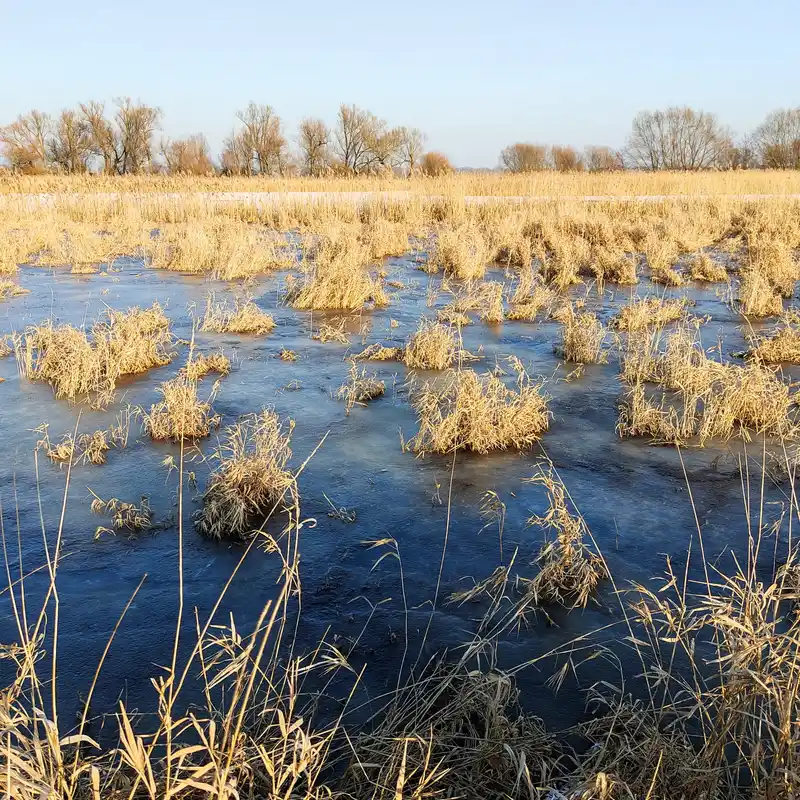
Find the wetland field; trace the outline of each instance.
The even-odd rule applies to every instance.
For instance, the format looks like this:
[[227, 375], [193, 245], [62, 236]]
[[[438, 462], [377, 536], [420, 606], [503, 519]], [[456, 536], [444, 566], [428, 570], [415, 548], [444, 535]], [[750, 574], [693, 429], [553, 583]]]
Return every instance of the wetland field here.
[[581, 800], [791, 798], [800, 790], [800, 555], [796, 538], [800, 379], [800, 181], [787, 173], [737, 173], [520, 177], [466, 176], [439, 181], [23, 178], [0, 180], [0, 494], [4, 572], [0, 606], [0, 781], [13, 798], [245, 798], [389, 800], [440, 798]]

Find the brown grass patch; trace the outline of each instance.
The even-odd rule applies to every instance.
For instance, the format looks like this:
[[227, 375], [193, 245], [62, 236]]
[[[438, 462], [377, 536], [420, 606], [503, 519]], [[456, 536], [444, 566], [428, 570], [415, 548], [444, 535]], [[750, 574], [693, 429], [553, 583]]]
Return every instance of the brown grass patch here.
[[448, 276], [464, 280], [474, 280], [484, 278], [487, 266], [493, 258], [492, 248], [487, 242], [480, 229], [473, 225], [454, 228], [443, 227], [438, 230], [427, 264], [428, 271], [436, 272], [441, 270]]
[[612, 323], [612, 327], [620, 331], [634, 332], [641, 331], [651, 328], [661, 328], [670, 323], [684, 318], [686, 314], [686, 302], [682, 300], [653, 297], [635, 299], [630, 303], [621, 307]]
[[348, 415], [355, 405], [363, 405], [385, 393], [385, 383], [377, 378], [374, 373], [368, 373], [365, 367], [359, 370], [354, 360], [350, 368], [348, 380], [337, 390], [337, 398], [346, 402], [346, 411]]
[[606, 330], [595, 314], [587, 312], [576, 314], [572, 304], [562, 318], [564, 326], [561, 337], [561, 343], [554, 348], [565, 360], [581, 364], [594, 363], [602, 363], [607, 361], [608, 355], [603, 349], [606, 334]]
[[436, 370], [446, 369], [454, 364], [458, 356], [459, 350], [457, 338], [452, 327], [427, 320], [423, 320], [415, 333], [411, 335], [405, 347], [403, 358], [404, 363], [411, 369]]
[[153, 367], [166, 365], [173, 356], [167, 348], [172, 341], [169, 321], [159, 304], [155, 303], [150, 309], [131, 308], [126, 312], [110, 310], [92, 327], [90, 335], [70, 325], [54, 326], [50, 323], [29, 327], [15, 342], [15, 350], [21, 374], [29, 379], [49, 382], [58, 398], [74, 399], [94, 395], [97, 404], [104, 405], [112, 400], [117, 381], [121, 376], [142, 373]]
[[197, 393], [197, 383], [189, 379], [186, 374], [179, 374], [176, 378], [162, 383], [158, 390], [163, 399], [152, 406], [149, 412], [140, 411], [145, 432], [155, 441], [179, 441], [183, 439], [192, 440], [203, 438], [209, 435], [212, 429], [219, 426], [221, 418], [213, 412], [211, 404], [216, 394], [217, 384], [213, 387], [206, 401], [200, 400]]
[[231, 367], [231, 363], [221, 350], [207, 355], [200, 353], [192, 353], [182, 371], [190, 381], [196, 382], [212, 372], [221, 376], [229, 374]]
[[347, 319], [341, 319], [337, 321], [329, 323], [325, 322], [321, 323], [317, 332], [312, 335], [312, 339], [319, 341], [324, 344], [331, 341], [343, 344], [349, 344], [349, 339], [346, 331]]
[[525, 373], [520, 373], [516, 387], [510, 387], [494, 374], [479, 375], [470, 369], [448, 372], [440, 382], [427, 382], [416, 394], [413, 403], [419, 419], [419, 432], [406, 446], [421, 455], [429, 452], [446, 453], [462, 449], [484, 454], [494, 450], [529, 449], [549, 427], [548, 396], [542, 392], [542, 385], [533, 383]]
[[526, 582], [527, 589], [536, 604], [557, 603], [571, 608], [586, 607], [601, 580], [608, 575], [603, 560], [587, 546], [585, 539], [588, 535], [586, 524], [582, 517], [571, 512], [567, 505], [565, 488], [549, 474], [542, 474], [533, 478], [529, 482], [543, 485], [548, 493], [549, 507], [545, 515], [530, 517], [528, 525], [536, 525], [547, 531], [555, 532], [555, 539], [546, 542], [535, 561], [539, 571], [533, 579]]
[[222, 333], [233, 333], [263, 335], [270, 332], [275, 326], [274, 318], [268, 313], [259, 308], [251, 298], [238, 298], [232, 303], [225, 299], [218, 303], [214, 303], [214, 295], [210, 294], [207, 298], [205, 312], [200, 330], [205, 332]]
[[30, 291], [22, 287], [17, 283], [13, 281], [4, 280], [0, 280], [0, 301], [2, 301], [28, 294]]
[[782, 315], [779, 326], [772, 334], [766, 337], [755, 337], [749, 354], [759, 361], [766, 364], [789, 363], [800, 363], [800, 314], [796, 311], [789, 311]]
[[95, 495], [91, 505], [91, 513], [111, 517], [113, 529], [98, 527], [95, 533], [95, 539], [105, 532], [114, 532], [118, 530], [127, 530], [133, 533], [152, 528], [152, 513], [147, 496], [142, 496], [139, 507], [132, 503], [128, 503], [115, 498], [105, 501]]
[[196, 527], [203, 535], [216, 539], [244, 539], [268, 517], [276, 507], [283, 506], [286, 493], [294, 487], [294, 476], [285, 468], [291, 456], [290, 441], [295, 422], [284, 425], [274, 411], [265, 408], [261, 413], [248, 415], [224, 430], [222, 444], [213, 456], [217, 463], [202, 498], [203, 506], [195, 518]]
[[715, 263], [708, 253], [697, 253], [691, 262], [689, 276], [691, 280], [710, 283], [725, 282], [728, 280], [728, 274], [726, 269], [723, 265]]
[[764, 317], [778, 315], [783, 311], [783, 305], [780, 293], [776, 291], [768, 279], [762, 273], [752, 269], [742, 270], [738, 293], [738, 300], [741, 313], [748, 317]]

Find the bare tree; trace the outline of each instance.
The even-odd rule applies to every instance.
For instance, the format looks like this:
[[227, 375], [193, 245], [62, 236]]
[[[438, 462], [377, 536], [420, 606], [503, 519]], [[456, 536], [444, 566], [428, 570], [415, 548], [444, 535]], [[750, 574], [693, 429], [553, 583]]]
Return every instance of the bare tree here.
[[17, 118], [14, 122], [0, 129], [0, 145], [12, 169], [30, 173], [38, 173], [46, 171], [49, 165], [49, 154], [48, 141], [52, 127], [52, 120], [47, 114], [35, 110]]
[[72, 110], [63, 110], [54, 125], [52, 136], [48, 144], [50, 158], [54, 165], [61, 170], [68, 173], [82, 173], [88, 171], [90, 159], [92, 155], [92, 137], [91, 128], [85, 117], [76, 111]]
[[546, 170], [550, 167], [548, 147], [542, 145], [527, 143], [516, 143], [505, 148], [501, 154], [501, 161], [503, 166], [507, 171], [515, 173], [523, 173]]
[[206, 175], [213, 172], [214, 168], [210, 155], [208, 143], [204, 135], [196, 134], [183, 139], [161, 141], [161, 152], [167, 171], [172, 174], [199, 175]]
[[624, 169], [624, 161], [622, 153], [606, 146], [588, 146], [585, 148], [584, 159], [586, 167], [590, 172], [599, 172], [616, 171]]
[[233, 151], [248, 151], [251, 165], [245, 174], [282, 175], [288, 162], [288, 148], [287, 141], [282, 132], [282, 122], [271, 106], [252, 103], [244, 111], [239, 112], [237, 116], [243, 127], [239, 134], [234, 135], [240, 137], [239, 142], [231, 142]]
[[758, 163], [757, 147], [752, 136], [744, 136], [736, 143], [731, 142], [730, 145], [722, 156], [720, 166], [725, 169], [731, 170], [742, 169], [751, 169], [757, 167]]
[[399, 128], [387, 129], [384, 122], [376, 119], [374, 124], [367, 131], [367, 143], [369, 159], [365, 169], [375, 172], [388, 172], [401, 165], [401, 152], [403, 141], [403, 131]]
[[380, 119], [370, 112], [351, 105], [342, 104], [337, 115], [337, 123], [334, 134], [334, 147], [336, 155], [341, 159], [342, 166], [347, 172], [356, 173], [370, 172], [381, 166], [390, 166], [390, 162], [396, 153], [399, 143], [396, 130], [388, 131], [386, 122]]
[[399, 129], [400, 135], [400, 145], [399, 149], [400, 165], [405, 167], [409, 176], [415, 172], [419, 167], [419, 162], [423, 152], [426, 137], [419, 129], [403, 127]]
[[428, 152], [423, 155], [420, 161], [420, 171], [423, 175], [431, 177], [440, 177], [446, 175], [451, 174], [454, 170], [447, 156], [439, 152]]
[[583, 171], [585, 167], [583, 160], [581, 156], [576, 149], [570, 146], [552, 146], [552, 159], [554, 168], [558, 171], [563, 172]]
[[249, 148], [243, 136], [240, 132], [233, 131], [224, 141], [223, 148], [220, 158], [220, 165], [223, 173], [229, 175], [244, 175], [249, 176], [253, 174], [253, 167], [252, 152]]
[[312, 118], [305, 118], [300, 123], [297, 141], [300, 151], [300, 161], [302, 171], [309, 176], [317, 177], [323, 174], [329, 169], [330, 163], [329, 147], [331, 140], [330, 130], [323, 120]]
[[152, 164], [153, 152], [153, 140], [161, 118], [160, 109], [133, 101], [129, 98], [119, 98], [115, 100], [116, 110], [112, 122], [105, 117], [104, 104], [93, 102], [81, 105], [81, 110], [90, 131], [92, 152], [103, 160], [103, 169], [106, 173], [135, 174], [143, 171]]
[[731, 144], [730, 133], [717, 120], [716, 115], [687, 107], [672, 107], [663, 111], [641, 112], [634, 119], [627, 149], [631, 159], [636, 166], [646, 169], [691, 170], [705, 169], [719, 166]]
[[783, 169], [795, 169], [800, 168], [800, 107], [792, 109], [779, 109], [770, 113], [765, 120], [754, 132], [753, 138], [756, 149], [762, 165], [768, 168]]

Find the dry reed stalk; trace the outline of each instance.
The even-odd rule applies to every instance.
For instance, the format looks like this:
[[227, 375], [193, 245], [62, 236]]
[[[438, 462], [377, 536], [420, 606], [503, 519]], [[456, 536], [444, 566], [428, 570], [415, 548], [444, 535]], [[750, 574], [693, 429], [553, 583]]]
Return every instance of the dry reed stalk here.
[[192, 353], [186, 364], [182, 369], [182, 373], [185, 374], [190, 381], [195, 382], [201, 379], [211, 373], [215, 373], [221, 376], [228, 375], [231, 368], [231, 363], [221, 350], [207, 355], [200, 353], [198, 354]]
[[208, 294], [205, 312], [201, 327], [204, 332], [262, 335], [270, 332], [275, 326], [274, 317], [258, 307], [251, 298], [238, 298], [231, 304], [226, 298], [218, 303], [214, 302], [214, 294]]
[[475, 280], [483, 278], [488, 264], [492, 258], [491, 248], [479, 229], [474, 226], [452, 228], [444, 227], [438, 229], [427, 264], [428, 271], [437, 272], [441, 270], [448, 276], [463, 280]]
[[448, 372], [441, 383], [427, 382], [416, 394], [413, 403], [419, 419], [419, 432], [406, 446], [417, 453], [447, 453], [462, 449], [484, 454], [494, 450], [516, 449], [520, 450], [530, 448], [549, 427], [548, 396], [541, 391], [543, 385], [533, 383], [524, 372], [519, 374], [516, 388], [509, 387], [499, 378], [491, 374], [480, 376], [472, 370]]
[[346, 405], [347, 416], [355, 405], [363, 405], [385, 393], [385, 383], [377, 378], [374, 373], [367, 373], [366, 368], [358, 369], [354, 360], [350, 367], [348, 380], [337, 390], [337, 398], [345, 400]]
[[437, 321], [443, 323], [459, 328], [472, 324], [472, 319], [465, 313], [457, 310], [454, 304], [449, 304], [437, 311]]
[[[127, 530], [131, 532], [136, 532], [152, 528], [152, 513], [147, 496], [142, 496], [139, 507], [132, 503], [123, 502], [116, 498], [104, 501], [95, 494], [91, 506], [91, 511], [96, 514], [110, 516], [112, 520], [113, 530]], [[95, 534], [95, 539], [103, 532], [110, 532], [107, 528], [99, 527]]]
[[0, 280], [0, 301], [25, 295], [30, 291], [22, 287], [17, 282], [6, 280]]
[[216, 539], [244, 539], [260, 526], [276, 507], [282, 507], [290, 501], [284, 497], [294, 482], [294, 476], [285, 467], [291, 457], [290, 440], [294, 425], [292, 420], [285, 427], [273, 410], [265, 409], [260, 413], [246, 416], [224, 430], [222, 444], [214, 454], [216, 465], [202, 498], [203, 506], [195, 518], [196, 527], [203, 535]]
[[321, 323], [317, 332], [312, 335], [312, 339], [319, 341], [324, 344], [330, 341], [348, 345], [350, 342], [346, 331], [347, 323], [347, 318], [342, 318], [337, 321], [325, 322]]
[[742, 271], [738, 293], [738, 300], [741, 313], [748, 317], [764, 317], [778, 315], [784, 310], [781, 296], [773, 287], [769, 280], [760, 272], [750, 269]]
[[[458, 357], [460, 350], [455, 332], [451, 327], [427, 320], [422, 320], [416, 332], [412, 334], [405, 346], [402, 359], [407, 366], [412, 369], [435, 370], [442, 370], [452, 366]], [[375, 361], [375, 353], [369, 357]]]

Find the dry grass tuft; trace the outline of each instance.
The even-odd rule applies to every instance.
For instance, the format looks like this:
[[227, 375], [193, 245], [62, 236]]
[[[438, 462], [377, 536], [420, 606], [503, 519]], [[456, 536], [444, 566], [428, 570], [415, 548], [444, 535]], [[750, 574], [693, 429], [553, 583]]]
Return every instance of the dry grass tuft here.
[[228, 375], [231, 368], [231, 363], [221, 350], [208, 355], [202, 354], [192, 354], [184, 367], [181, 372], [192, 382], [196, 382], [210, 373], [215, 373], [221, 376]]
[[657, 329], [685, 317], [686, 302], [682, 300], [649, 297], [642, 299], [635, 299], [630, 303], [621, 307], [612, 324], [615, 329], [621, 331], [633, 332], [642, 331], [650, 328]]
[[116, 498], [105, 501], [95, 495], [91, 505], [92, 513], [111, 517], [113, 530], [102, 527], [96, 528], [95, 539], [103, 532], [112, 532], [123, 529], [134, 532], [150, 529], [152, 525], [152, 513], [147, 496], [142, 496], [139, 507], [132, 503], [123, 502]]
[[408, 340], [403, 355], [403, 361], [410, 369], [437, 370], [442, 370], [452, 366], [458, 357], [459, 353], [458, 341], [454, 330], [449, 326], [427, 320], [422, 320], [418, 329]]
[[222, 444], [214, 455], [217, 463], [202, 498], [203, 506], [194, 519], [197, 528], [203, 535], [216, 539], [244, 539], [268, 518], [274, 509], [289, 502], [285, 497], [287, 492], [295, 489], [294, 475], [285, 468], [291, 456], [290, 441], [294, 425], [292, 420], [285, 427], [273, 410], [265, 409], [261, 413], [248, 415], [224, 431]]
[[[712, 438], [727, 440], [736, 434], [747, 440], [752, 433], [787, 438], [796, 436], [798, 431], [793, 412], [795, 401], [789, 387], [770, 369], [755, 361], [743, 366], [727, 364], [710, 357], [703, 348], [695, 325], [680, 328], [666, 338], [665, 347], [656, 333], [629, 338], [628, 350], [624, 357], [622, 375], [629, 387], [626, 400], [621, 407], [617, 430], [620, 435], [650, 435], [656, 443], [680, 443], [696, 437], [700, 447]], [[645, 383], [657, 384], [666, 391], [661, 400], [649, 398], [645, 389]]]
[[169, 320], [156, 302], [150, 309], [141, 310], [135, 307], [125, 312], [108, 310], [103, 318], [92, 326], [90, 335], [70, 325], [54, 326], [50, 323], [31, 327], [15, 340], [15, 350], [21, 374], [30, 379], [46, 381], [52, 385], [57, 398], [74, 399], [95, 394], [97, 404], [104, 405], [112, 400], [117, 381], [121, 376], [141, 373], [151, 368], [168, 364], [173, 355], [166, 348], [172, 341]]
[[767, 364], [790, 363], [800, 363], [800, 314], [796, 311], [788, 311], [782, 315], [779, 326], [770, 336], [754, 339], [749, 355], [761, 362]]
[[328, 323], [326, 322], [321, 323], [317, 333], [312, 335], [312, 339], [319, 341], [324, 344], [330, 341], [345, 344], [349, 344], [349, 339], [346, 330], [347, 320], [343, 318], [335, 322]]
[[582, 516], [571, 513], [566, 502], [565, 488], [549, 474], [541, 474], [528, 481], [546, 487], [549, 499], [549, 507], [546, 515], [529, 518], [528, 523], [555, 532], [555, 538], [543, 546], [535, 562], [539, 569], [537, 575], [526, 584], [534, 603], [541, 604], [555, 602], [572, 608], [585, 607], [601, 580], [608, 575], [603, 560], [589, 549], [583, 538], [589, 534]]
[[294, 362], [298, 360], [298, 356], [296, 352], [290, 349], [282, 348], [279, 353], [279, 357], [282, 361], [289, 362]]
[[480, 229], [474, 226], [455, 227], [445, 227], [438, 230], [427, 264], [427, 270], [433, 272], [443, 271], [445, 275], [464, 280], [473, 280], [482, 279], [493, 256], [492, 249]]
[[363, 405], [385, 393], [385, 383], [377, 378], [374, 373], [367, 373], [366, 368], [359, 370], [354, 360], [349, 370], [349, 379], [337, 390], [337, 398], [346, 400], [346, 414], [349, 414], [351, 410], [356, 404]]
[[207, 437], [212, 429], [219, 426], [221, 418], [213, 412], [211, 405], [218, 389], [216, 383], [212, 389], [207, 400], [202, 402], [198, 397], [196, 381], [192, 381], [186, 374], [179, 374], [176, 378], [162, 383], [158, 390], [163, 399], [159, 402], [152, 405], [149, 413], [141, 410], [144, 430], [155, 441], [179, 441], [183, 439], [192, 440]]
[[363, 360], [386, 361], [403, 360], [404, 348], [398, 347], [386, 347], [378, 343], [373, 343], [359, 353], [353, 356], [353, 360]]
[[711, 283], [722, 282], [726, 282], [728, 279], [727, 271], [723, 265], [715, 263], [708, 253], [698, 253], [691, 262], [690, 267], [690, 276], [691, 280]]
[[376, 307], [388, 305], [388, 300], [380, 279], [371, 275], [366, 265], [370, 263], [370, 253], [358, 239], [343, 235], [323, 237], [308, 253], [309, 260], [305, 265], [305, 275], [301, 281], [290, 281], [287, 300], [294, 308], [312, 310], [338, 309], [355, 311], [370, 303]]
[[532, 322], [540, 315], [549, 316], [556, 301], [557, 295], [539, 276], [529, 270], [522, 273], [514, 293], [511, 298], [511, 307], [506, 316], [508, 320], [527, 321]]
[[769, 280], [760, 272], [750, 269], [742, 271], [738, 293], [738, 299], [741, 312], [748, 317], [766, 317], [780, 314], [783, 309], [782, 297], [773, 287]]
[[454, 304], [449, 304], [437, 312], [437, 321], [443, 323], [459, 328], [472, 324], [472, 319], [465, 313], [457, 310]]
[[609, 356], [603, 349], [606, 334], [606, 330], [595, 314], [587, 312], [576, 314], [571, 304], [562, 319], [564, 324], [561, 342], [555, 349], [565, 360], [581, 364], [594, 363], [604, 363]]
[[479, 375], [471, 370], [450, 371], [440, 383], [428, 382], [417, 393], [412, 403], [419, 417], [419, 432], [408, 444], [409, 448], [418, 453], [447, 453], [464, 449], [483, 454], [496, 450], [516, 449], [520, 450], [530, 448], [549, 427], [548, 396], [541, 391], [542, 385], [531, 382], [525, 372], [520, 372], [516, 387], [510, 387], [494, 374]]
[[7, 280], [0, 280], [0, 301], [21, 296], [30, 292], [28, 290], [22, 287], [16, 282]]
[[210, 294], [207, 299], [205, 312], [201, 327], [203, 332], [224, 333], [233, 333], [262, 335], [270, 332], [275, 326], [274, 317], [258, 307], [251, 298], [237, 298], [232, 305], [226, 298], [220, 303], [214, 303], [214, 295]]

